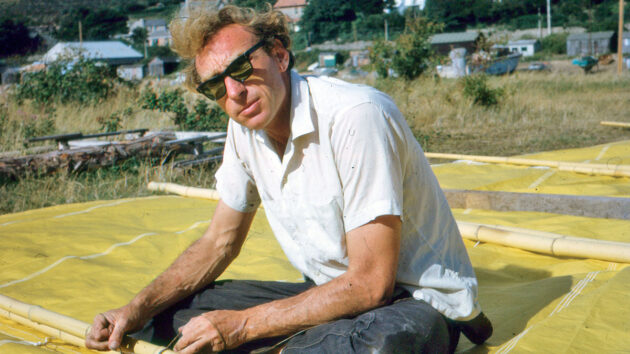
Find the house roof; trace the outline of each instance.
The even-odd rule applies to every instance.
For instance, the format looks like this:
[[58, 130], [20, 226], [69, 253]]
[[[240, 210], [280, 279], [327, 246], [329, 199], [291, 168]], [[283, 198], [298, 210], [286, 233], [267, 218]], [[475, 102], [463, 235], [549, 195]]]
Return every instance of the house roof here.
[[570, 34], [567, 38], [567, 40], [591, 40], [606, 39], [610, 39], [612, 36], [614, 32], [612, 31], [606, 31], [602, 32], [594, 32], [586, 33]]
[[147, 35], [147, 39], [167, 38], [171, 38], [171, 35], [169, 31], [165, 29], [158, 29]]
[[146, 19], [144, 25], [147, 26], [166, 26], [167, 24], [165, 20], [163, 19]]
[[66, 57], [76, 57], [79, 53], [88, 59], [114, 60], [119, 59], [142, 59], [144, 56], [132, 48], [119, 41], [88, 41], [84, 42], [62, 42], [58, 43], [45, 54], [43, 60], [47, 63]]
[[508, 41], [508, 46], [517, 46], [528, 45], [532, 45], [536, 44], [537, 40], [535, 39], [525, 39], [527, 40], [522, 40]]
[[274, 6], [274, 8], [295, 7], [301, 7], [306, 6], [306, 0], [278, 0]]
[[444, 44], [451, 43], [470, 42], [474, 41], [478, 38], [478, 33], [474, 32], [455, 32], [451, 33], [442, 33], [433, 35], [430, 40], [430, 44]]

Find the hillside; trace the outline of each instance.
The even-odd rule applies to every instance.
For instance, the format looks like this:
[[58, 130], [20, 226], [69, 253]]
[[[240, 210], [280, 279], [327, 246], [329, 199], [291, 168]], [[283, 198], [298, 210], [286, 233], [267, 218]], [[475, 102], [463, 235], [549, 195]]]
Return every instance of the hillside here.
[[131, 16], [138, 14], [158, 17], [167, 15], [173, 8], [179, 6], [180, 0], [164, 0], [160, 1], [152, 0], [137, 0], [133, 1], [117, 0], [101, 0], [97, 1], [85, 0], [0, 0], [0, 8], [4, 11], [0, 17], [5, 17], [22, 20], [29, 25], [33, 26], [42, 25], [57, 25], [63, 13], [81, 7], [93, 10], [101, 8], [110, 8], [120, 10], [121, 12]]

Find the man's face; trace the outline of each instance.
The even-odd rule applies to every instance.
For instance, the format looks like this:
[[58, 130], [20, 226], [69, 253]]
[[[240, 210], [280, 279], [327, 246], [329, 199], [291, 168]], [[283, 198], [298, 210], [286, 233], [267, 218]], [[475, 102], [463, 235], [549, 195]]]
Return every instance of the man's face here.
[[[249, 57], [254, 70], [251, 76], [242, 83], [228, 76], [224, 78], [226, 94], [217, 100], [220, 107], [233, 119], [238, 123], [250, 129], [274, 129], [283, 119], [275, 119], [281, 115], [287, 114], [289, 107], [288, 99], [289, 81], [286, 72], [288, 65], [288, 53], [278, 41], [269, 55], [262, 47], [254, 51]], [[196, 68], [202, 82], [224, 71], [230, 63], [257, 43], [260, 40], [243, 26], [234, 24], [223, 28], [216, 33], [196, 58]]]

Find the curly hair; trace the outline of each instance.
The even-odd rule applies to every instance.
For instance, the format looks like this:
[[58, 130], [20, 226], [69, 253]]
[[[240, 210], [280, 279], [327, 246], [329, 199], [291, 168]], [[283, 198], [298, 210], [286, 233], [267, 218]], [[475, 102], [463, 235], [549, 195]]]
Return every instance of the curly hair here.
[[176, 18], [172, 20], [169, 27], [173, 41], [172, 49], [189, 63], [184, 70], [186, 74], [185, 87], [195, 92], [197, 86], [201, 83], [201, 79], [196, 70], [195, 63], [195, 58], [218, 31], [229, 24], [238, 24], [246, 26], [259, 38], [265, 41], [264, 48], [269, 54], [277, 38], [290, 53], [290, 60], [288, 69], [292, 68], [294, 61], [294, 57], [290, 50], [291, 46], [287, 18], [281, 11], [272, 10], [270, 5], [265, 11], [257, 12], [250, 8], [243, 8], [231, 5], [227, 5], [219, 10], [202, 10], [196, 11], [187, 18]]

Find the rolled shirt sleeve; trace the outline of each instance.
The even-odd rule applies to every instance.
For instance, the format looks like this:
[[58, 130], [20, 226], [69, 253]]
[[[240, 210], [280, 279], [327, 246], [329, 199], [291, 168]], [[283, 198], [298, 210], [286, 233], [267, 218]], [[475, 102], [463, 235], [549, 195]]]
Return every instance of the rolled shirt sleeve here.
[[344, 225], [346, 232], [363, 225], [382, 215], [402, 215], [403, 195], [403, 163], [401, 156], [407, 155], [400, 149], [405, 149], [404, 145], [393, 120], [379, 105], [372, 103], [364, 103], [351, 108], [342, 114], [342, 118], [335, 122], [331, 139], [337, 167], [343, 190], [344, 210]]
[[260, 203], [260, 199], [256, 184], [246, 163], [239, 158], [235, 148], [234, 130], [241, 128], [233, 126], [235, 123], [230, 120], [223, 156], [223, 161], [221, 166], [215, 175], [217, 182], [216, 188], [223, 202], [233, 209], [242, 212], [251, 212], [257, 209]]

